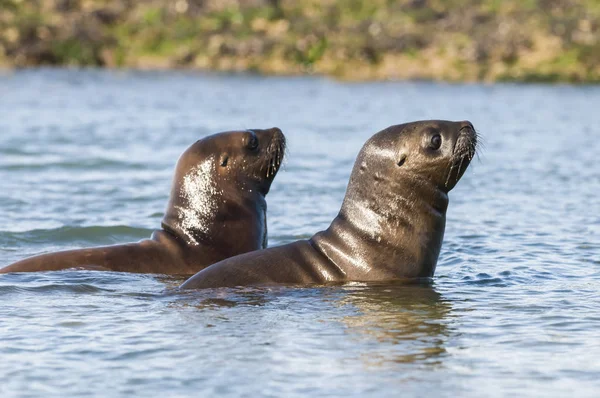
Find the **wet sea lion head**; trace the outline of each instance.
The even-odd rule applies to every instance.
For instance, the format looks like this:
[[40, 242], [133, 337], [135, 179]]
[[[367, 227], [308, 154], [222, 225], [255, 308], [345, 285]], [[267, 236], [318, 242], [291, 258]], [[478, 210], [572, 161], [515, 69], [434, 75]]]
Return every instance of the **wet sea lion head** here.
[[433, 182], [439, 189], [445, 192], [449, 192], [461, 178], [474, 156], [477, 144], [477, 134], [472, 124], [468, 121], [455, 122], [437, 120], [431, 121], [416, 122], [398, 126], [391, 131], [397, 132], [398, 128], [402, 130], [401, 147], [400, 146], [398, 166], [405, 171], [421, 175]]
[[257, 190], [263, 195], [267, 194], [283, 160], [286, 142], [285, 137], [278, 127], [265, 130], [255, 129], [226, 133], [235, 144], [222, 145], [215, 149], [219, 152], [217, 172], [223, 179], [236, 180], [244, 189]]
[[[392, 126], [379, 132], [369, 139], [363, 147], [356, 161], [352, 176], [357, 177], [363, 175], [369, 176], [376, 182], [381, 182], [384, 186], [386, 181], [393, 185], [397, 182], [404, 184], [405, 180], [411, 180], [429, 182], [443, 192], [447, 193], [454, 187], [466, 170], [475, 153], [477, 142], [477, 134], [472, 124], [467, 121], [456, 122], [437, 120], [415, 122]], [[364, 184], [362, 176], [359, 183]]]
[[201, 241], [222, 239], [227, 242], [236, 241], [230, 237], [232, 233], [240, 234], [239, 244], [251, 246], [256, 239], [262, 240], [260, 247], [266, 246], [266, 204], [265, 197], [280, 167], [285, 151], [285, 137], [279, 128], [270, 128], [223, 132], [205, 137], [192, 145], [182, 154], [177, 164], [169, 202], [162, 225], [164, 229], [184, 239], [190, 244], [197, 244]]
[[[445, 229], [445, 216], [448, 204], [448, 193], [461, 178], [474, 155], [477, 143], [477, 133], [469, 121], [456, 122], [432, 120], [415, 122], [392, 126], [377, 133], [368, 140], [360, 151], [353, 169], [338, 220], [332, 224], [332, 229], [347, 242], [354, 241], [352, 252], [357, 264], [364, 269], [373, 269], [372, 264], [379, 264], [379, 273], [370, 272], [380, 278], [392, 276], [433, 276]], [[336, 225], [346, 225], [340, 229]]]

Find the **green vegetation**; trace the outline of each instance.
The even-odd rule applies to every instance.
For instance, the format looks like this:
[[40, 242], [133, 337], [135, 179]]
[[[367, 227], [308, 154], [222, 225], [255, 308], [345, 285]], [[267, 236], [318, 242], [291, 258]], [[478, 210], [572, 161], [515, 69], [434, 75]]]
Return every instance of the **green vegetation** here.
[[600, 0], [250, 0], [0, 0], [0, 65], [8, 67], [55, 65], [149, 68], [189, 68], [231, 71], [253, 71], [269, 74], [299, 74], [309, 72], [356, 80], [379, 79], [426, 79], [456, 81], [600, 82]]

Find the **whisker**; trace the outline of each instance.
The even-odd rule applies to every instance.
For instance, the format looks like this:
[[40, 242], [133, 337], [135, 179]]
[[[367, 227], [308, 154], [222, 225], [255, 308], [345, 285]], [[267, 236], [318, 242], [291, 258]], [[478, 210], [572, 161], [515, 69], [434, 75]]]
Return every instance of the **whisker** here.
[[450, 179], [450, 177], [454, 168], [454, 163], [451, 158], [449, 162], [450, 167], [445, 183], [445, 187], [447, 187]]
[[482, 134], [476, 131], [475, 133], [476, 137], [475, 137], [477, 141], [477, 145], [482, 148], [486, 146], [486, 141]]
[[281, 154], [281, 149], [279, 146], [277, 149], [276, 159], [276, 163], [277, 167], [279, 167], [281, 160], [280, 156]]
[[458, 171], [456, 175], [456, 181], [454, 182], [458, 182], [461, 170], [463, 163], [463, 162], [465, 158], [464, 156], [461, 156], [460, 165], [459, 163]]
[[264, 151], [269, 155], [264, 166], [266, 170], [265, 171], [267, 178], [275, 176], [284, 158], [285, 148], [285, 140], [272, 140]]

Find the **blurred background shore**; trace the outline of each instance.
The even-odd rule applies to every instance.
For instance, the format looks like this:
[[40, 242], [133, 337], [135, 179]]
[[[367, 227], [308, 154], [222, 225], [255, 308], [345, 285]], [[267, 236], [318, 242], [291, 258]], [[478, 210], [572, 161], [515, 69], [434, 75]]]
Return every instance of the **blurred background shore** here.
[[462, 81], [600, 82], [600, 0], [341, 0], [171, 0], [0, 0], [0, 68], [15, 68], [45, 65], [151, 69], [175, 68], [226, 71], [248, 71], [266, 74], [292, 75], [312, 73], [350, 80], [416, 79]]

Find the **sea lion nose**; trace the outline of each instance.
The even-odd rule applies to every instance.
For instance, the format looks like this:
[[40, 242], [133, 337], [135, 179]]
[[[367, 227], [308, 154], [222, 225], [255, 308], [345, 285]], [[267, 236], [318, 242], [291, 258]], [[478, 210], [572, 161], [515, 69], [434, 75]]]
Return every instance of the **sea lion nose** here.
[[269, 129], [272, 134], [273, 138], [278, 139], [280, 140], [284, 138], [284, 135], [281, 129], [277, 127], [272, 127], [274, 128]]
[[272, 133], [271, 138], [274, 142], [282, 143], [285, 146], [286, 138], [284, 134], [281, 129], [277, 127], [274, 127], [268, 130]]
[[465, 129], [470, 130], [474, 130], [474, 127], [472, 123], [468, 121], [464, 120], [466, 121], [463, 121], [459, 122], [460, 126], [459, 130]]

